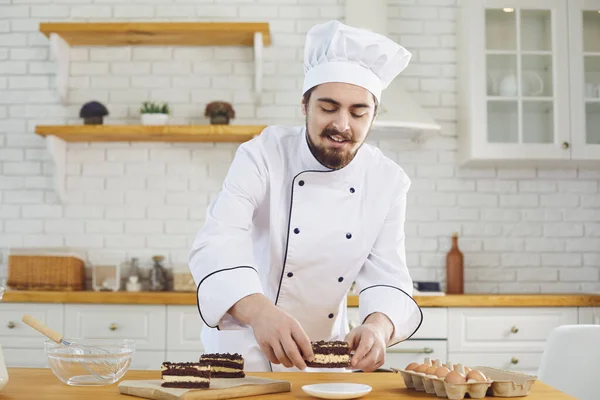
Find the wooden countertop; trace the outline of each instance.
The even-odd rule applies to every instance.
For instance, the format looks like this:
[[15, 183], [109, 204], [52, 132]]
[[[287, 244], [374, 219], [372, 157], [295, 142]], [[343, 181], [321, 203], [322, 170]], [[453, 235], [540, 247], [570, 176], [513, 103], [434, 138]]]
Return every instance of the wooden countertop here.
[[[107, 386], [83, 387], [68, 386], [57, 379], [49, 369], [8, 368], [9, 382], [0, 393], [1, 398], [7, 400], [36, 400], [41, 399], [52, 400], [87, 399], [91, 400], [100, 399], [134, 399], [134, 397], [121, 395], [118, 389], [118, 383]], [[278, 379], [283, 379], [292, 382], [292, 392], [269, 395], [264, 398], [291, 399], [309, 399], [313, 398], [302, 391], [301, 386], [308, 384], [330, 382], [350, 382], [368, 384], [374, 389], [366, 398], [370, 400], [400, 398], [407, 400], [431, 398], [435, 396], [405, 388], [403, 380], [399, 374], [382, 372], [376, 373], [314, 373], [292, 372], [290, 373], [250, 373], [249, 375]], [[571, 400], [575, 399], [537, 380], [527, 398], [529, 400]], [[160, 379], [160, 371], [128, 371], [123, 380], [146, 379]], [[250, 400], [257, 397], [246, 397]]]
[[[196, 294], [188, 292], [141, 292], [137, 293], [123, 292], [95, 292], [91, 291], [69, 292], [7, 291], [2, 298], [2, 302], [7, 303], [37, 302], [44, 303], [75, 303], [102, 304], [189, 305], [196, 305]], [[415, 296], [415, 301], [422, 307], [583, 307], [600, 306], [600, 294], [553, 294], [497, 295], [467, 294], [463, 295], [427, 296]], [[348, 306], [353, 307], [358, 306], [358, 296], [348, 296]]]

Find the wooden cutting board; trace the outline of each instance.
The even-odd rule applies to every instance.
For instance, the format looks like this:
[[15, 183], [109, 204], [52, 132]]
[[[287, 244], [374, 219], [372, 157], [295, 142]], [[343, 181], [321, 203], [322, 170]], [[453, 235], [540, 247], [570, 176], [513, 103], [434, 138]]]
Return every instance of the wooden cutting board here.
[[161, 380], [130, 380], [122, 381], [118, 386], [120, 393], [148, 399], [159, 400], [191, 400], [228, 399], [265, 394], [287, 392], [291, 391], [291, 383], [288, 381], [247, 376], [244, 378], [233, 378], [229, 379], [219, 378], [214, 378], [210, 380], [210, 389], [185, 389], [165, 388], [161, 387]]

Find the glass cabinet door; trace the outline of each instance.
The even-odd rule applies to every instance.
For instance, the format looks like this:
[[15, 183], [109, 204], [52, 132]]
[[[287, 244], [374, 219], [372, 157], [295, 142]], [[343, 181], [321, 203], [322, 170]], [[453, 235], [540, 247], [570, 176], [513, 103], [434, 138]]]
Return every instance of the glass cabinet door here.
[[[522, 0], [518, 1], [486, 0], [485, 5], [485, 33], [484, 44], [485, 62], [487, 135], [486, 142], [491, 145], [517, 145], [526, 151], [544, 153], [544, 147], [555, 151], [551, 158], [568, 158], [560, 149], [564, 138], [568, 138], [568, 76], [566, 25], [567, 18], [563, 13], [566, 7], [564, 0]], [[559, 117], [559, 111], [563, 107], [562, 112], [566, 117]]]
[[600, 0], [576, 0], [569, 3], [571, 8], [569, 11], [571, 31], [570, 43], [571, 75], [573, 111], [572, 129], [574, 137], [574, 156], [580, 159], [600, 159]]

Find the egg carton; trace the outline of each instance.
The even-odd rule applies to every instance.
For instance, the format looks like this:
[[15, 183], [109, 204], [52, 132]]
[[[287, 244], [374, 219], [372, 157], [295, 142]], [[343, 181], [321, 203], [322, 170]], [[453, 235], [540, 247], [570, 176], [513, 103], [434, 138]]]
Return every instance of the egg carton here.
[[480, 371], [487, 377], [493, 381], [492, 385], [488, 391], [488, 396], [503, 397], [520, 397], [528, 395], [537, 379], [537, 376], [483, 366], [476, 366], [472, 368]]
[[405, 385], [408, 389], [412, 389], [452, 400], [459, 400], [465, 398], [468, 393], [470, 398], [479, 399], [487, 396], [500, 397], [520, 397], [527, 396], [530, 392], [533, 385], [537, 379], [536, 376], [482, 366], [476, 366], [471, 369], [479, 370], [486, 376], [487, 380], [479, 382], [455, 383], [444, 382], [445, 380], [436, 376], [403, 369], [392, 368], [395, 372], [400, 373], [403, 378]]
[[400, 370], [393, 369], [402, 375], [407, 388], [425, 392], [436, 396], [453, 400], [458, 399], [463, 399], [468, 393], [471, 398], [476, 399], [485, 398], [488, 388], [494, 383], [490, 380], [482, 382], [454, 383], [445, 382], [443, 378], [439, 378], [433, 375], [429, 375], [412, 371]]

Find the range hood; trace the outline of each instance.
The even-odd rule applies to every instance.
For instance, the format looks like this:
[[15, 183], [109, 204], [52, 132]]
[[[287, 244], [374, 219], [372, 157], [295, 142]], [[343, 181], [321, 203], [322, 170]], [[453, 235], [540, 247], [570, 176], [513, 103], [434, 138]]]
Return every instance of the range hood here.
[[[382, 101], [378, 108], [378, 113], [371, 130], [379, 136], [392, 137], [406, 136], [411, 137], [417, 137], [428, 131], [439, 131], [441, 128], [431, 116], [417, 104], [400, 82], [397, 76], [382, 93]], [[387, 36], [387, 28], [388, 0], [346, 0], [345, 19], [346, 24], [355, 27], [369, 30]]]

